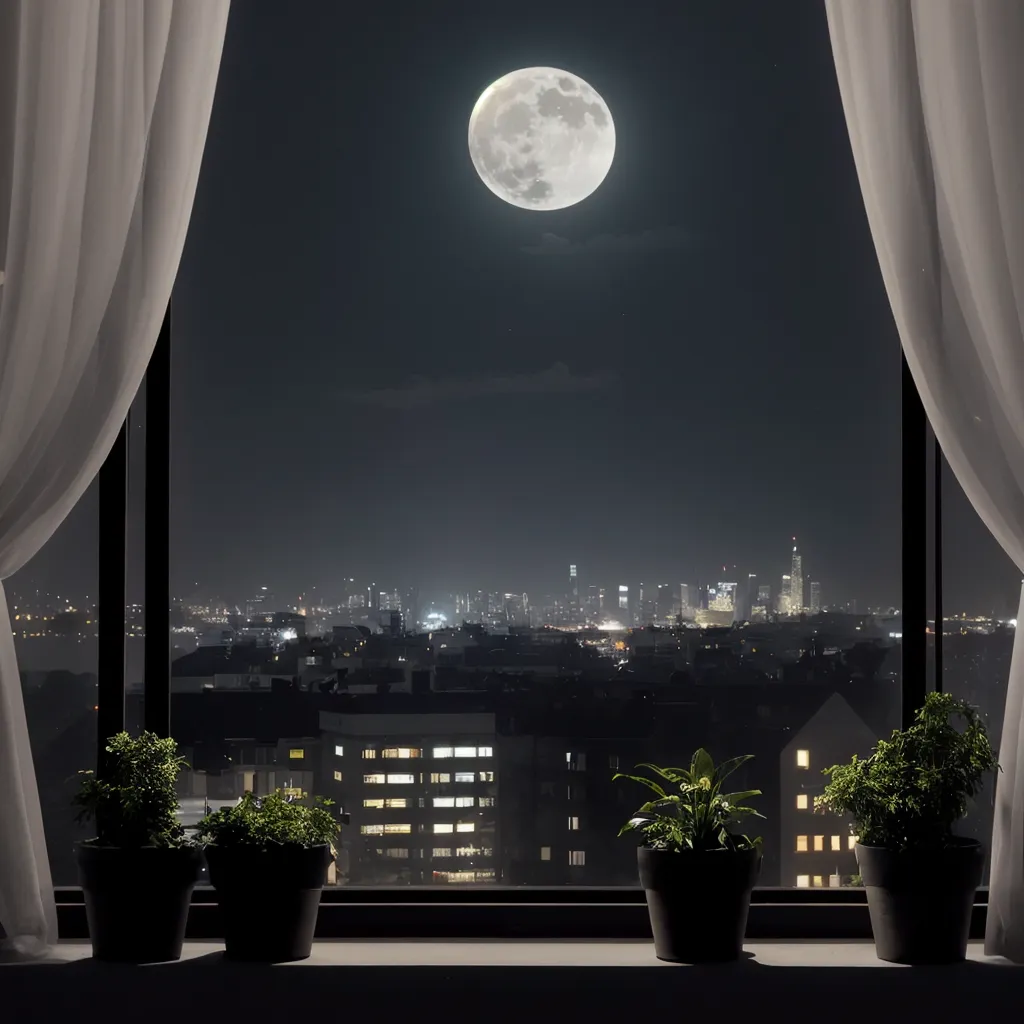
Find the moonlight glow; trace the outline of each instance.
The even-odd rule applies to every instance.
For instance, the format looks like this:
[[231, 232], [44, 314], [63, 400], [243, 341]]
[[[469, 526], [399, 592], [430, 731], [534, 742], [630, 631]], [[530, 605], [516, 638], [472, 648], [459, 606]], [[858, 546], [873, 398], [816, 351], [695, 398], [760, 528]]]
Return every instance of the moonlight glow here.
[[595, 191], [608, 173], [615, 152], [615, 132], [611, 114], [600, 95], [586, 82], [566, 71], [545, 67], [524, 69], [507, 74], [486, 89], [475, 105], [469, 123], [469, 149], [476, 170], [487, 187], [501, 199], [527, 210], [556, 210], [576, 204]]

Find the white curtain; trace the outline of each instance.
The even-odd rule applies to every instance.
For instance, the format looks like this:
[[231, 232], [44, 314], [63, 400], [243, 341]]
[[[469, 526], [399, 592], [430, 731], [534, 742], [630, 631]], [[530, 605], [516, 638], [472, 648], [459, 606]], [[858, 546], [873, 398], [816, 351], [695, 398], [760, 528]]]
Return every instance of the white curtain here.
[[[82, 495], [110, 449], [143, 377], [169, 298], [185, 238], [206, 138], [230, 0], [0, 0], [0, 381], [0, 581], [17, 571], [43, 546]], [[56, 939], [56, 913], [17, 663], [5, 598], [0, 584], [0, 849], [0, 920], [10, 948], [31, 956]]]
[[[934, 431], [953, 472], [982, 520], [1024, 573], [1024, 112], [1024, 2], [1020, 0], [825, 0], [842, 100], [862, 191], [883, 277], [908, 361]], [[997, 781], [986, 951], [1024, 961], [1024, 643], [1019, 631], [1011, 665], [999, 757], [1003, 770]], [[1017, 617], [1024, 632], [1024, 606]]]

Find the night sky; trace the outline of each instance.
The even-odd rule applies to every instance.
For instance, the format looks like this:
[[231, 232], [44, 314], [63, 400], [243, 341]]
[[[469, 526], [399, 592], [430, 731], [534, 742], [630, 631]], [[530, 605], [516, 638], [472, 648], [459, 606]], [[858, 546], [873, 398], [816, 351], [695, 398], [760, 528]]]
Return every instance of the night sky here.
[[[345, 576], [395, 586], [564, 591], [568, 563], [579, 564], [582, 584], [734, 580], [751, 571], [777, 590], [794, 533], [826, 602], [900, 603], [900, 352], [855, 179], [821, 0], [688, 0], [674, 4], [550, 3], [521, 12], [477, 2], [351, 4], [246, 0], [233, 5], [201, 179], [174, 300], [173, 587], [240, 598], [260, 584], [284, 595], [333, 586]], [[510, 69], [540, 65], [566, 68], [599, 90], [615, 118], [618, 150], [609, 177], [589, 199], [562, 212], [523, 211], [500, 201], [477, 178], [466, 147], [467, 118], [481, 90]], [[971, 552], [945, 567], [955, 598], [987, 610], [1015, 603], [1018, 573], [973, 525]], [[970, 510], [949, 500], [950, 530], [968, 529]]]

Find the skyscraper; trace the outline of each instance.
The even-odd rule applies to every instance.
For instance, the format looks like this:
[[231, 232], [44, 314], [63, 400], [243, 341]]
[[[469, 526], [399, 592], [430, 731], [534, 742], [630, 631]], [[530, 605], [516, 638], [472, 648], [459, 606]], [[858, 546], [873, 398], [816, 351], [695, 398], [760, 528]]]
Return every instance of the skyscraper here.
[[788, 615], [792, 614], [792, 577], [788, 574], [784, 574], [781, 579], [781, 582], [778, 605], [778, 613], [781, 615]]
[[578, 623], [580, 616], [579, 584], [578, 582], [577, 567], [574, 563], [569, 565], [569, 587], [568, 602], [572, 624]]
[[618, 590], [618, 607], [620, 611], [628, 611], [629, 607], [629, 602], [628, 585], [619, 585]]
[[804, 610], [804, 603], [802, 561], [802, 557], [798, 550], [795, 536], [793, 542], [791, 569], [791, 596], [790, 603], [792, 615], [800, 615]]
[[820, 583], [812, 580], [809, 584], [809, 610], [811, 614], [818, 614], [821, 610], [821, 602]]

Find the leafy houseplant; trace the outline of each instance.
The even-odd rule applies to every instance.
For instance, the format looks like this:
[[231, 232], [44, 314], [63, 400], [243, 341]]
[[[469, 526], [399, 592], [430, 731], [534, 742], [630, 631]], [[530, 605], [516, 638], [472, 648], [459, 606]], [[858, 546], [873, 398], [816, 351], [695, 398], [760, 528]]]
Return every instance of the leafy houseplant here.
[[135, 739], [125, 731], [108, 739], [100, 776], [87, 770], [73, 802], [78, 809], [78, 821], [95, 821], [97, 837], [78, 846], [79, 871], [95, 958], [103, 960], [148, 962], [180, 958], [191, 892], [198, 877], [201, 860], [199, 852], [185, 842], [184, 833], [176, 818], [178, 803], [174, 785], [185, 764], [173, 740], [145, 732]]
[[195, 839], [204, 846], [212, 884], [216, 888], [224, 919], [226, 956], [235, 959], [270, 962], [302, 959], [310, 955], [321, 891], [340, 826], [330, 809], [331, 802], [318, 797], [308, 802], [294, 801], [277, 792], [259, 798], [247, 791], [236, 806], [213, 811], [199, 822]]
[[761, 793], [759, 789], [724, 793], [724, 781], [753, 755], [738, 756], [717, 766], [706, 750], [697, 749], [687, 768], [663, 768], [647, 763], [636, 766], [649, 772], [651, 777], [619, 773], [612, 777], [634, 780], [654, 792], [654, 799], [642, 804], [618, 834], [641, 833], [645, 843], [638, 848], [638, 865], [641, 884], [645, 891], [658, 958], [675, 962], [690, 962], [737, 959], [742, 949], [752, 889], [761, 865], [761, 840], [731, 830], [746, 816], [764, 817], [746, 803]]
[[978, 792], [986, 775], [999, 767], [983, 723], [972, 706], [945, 693], [929, 693], [908, 729], [894, 731], [889, 739], [879, 741], [869, 757], [824, 769], [830, 780], [814, 806], [851, 817], [858, 862], [867, 893], [878, 957], [901, 963], [942, 963], [964, 959], [975, 890], [980, 882], [984, 855], [980, 843], [954, 835], [953, 827], [967, 812], [969, 801]]

